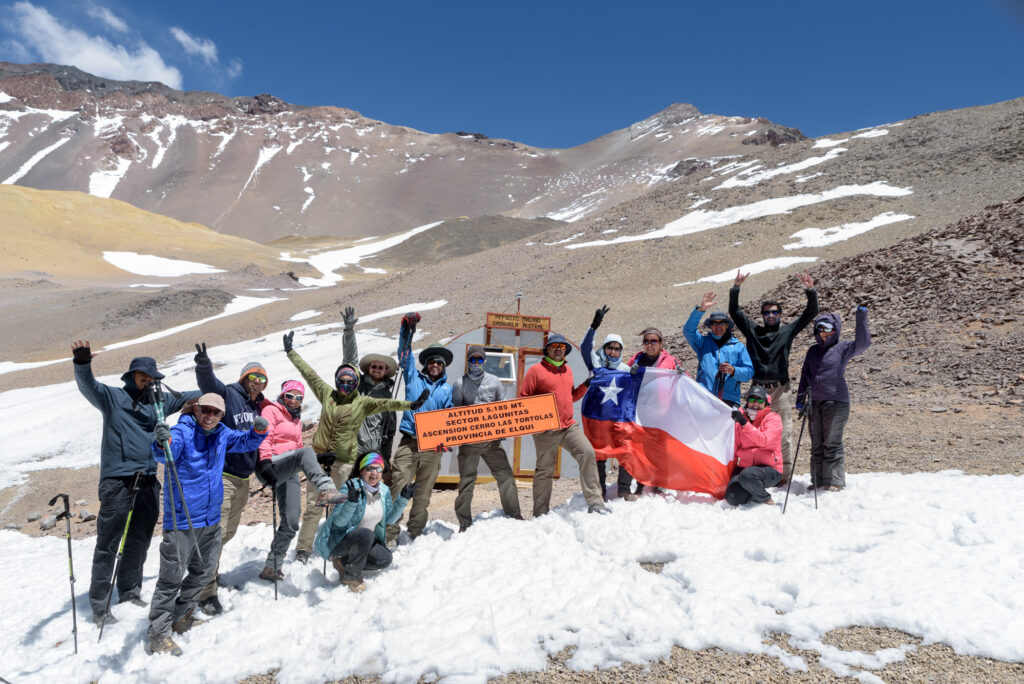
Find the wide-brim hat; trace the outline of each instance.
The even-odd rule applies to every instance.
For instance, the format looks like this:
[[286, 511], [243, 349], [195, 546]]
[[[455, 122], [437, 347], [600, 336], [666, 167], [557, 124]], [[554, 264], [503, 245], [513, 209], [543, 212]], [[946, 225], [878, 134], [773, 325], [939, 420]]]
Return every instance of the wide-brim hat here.
[[431, 344], [420, 352], [418, 358], [421, 366], [425, 366], [428, 359], [434, 356], [441, 356], [444, 361], [446, 367], [450, 366], [454, 357], [452, 352], [448, 349], [439, 344]]
[[390, 378], [396, 375], [398, 368], [397, 362], [392, 357], [381, 354], [366, 354], [359, 362], [359, 369], [364, 374], [368, 374], [370, 364], [374, 362], [383, 363], [387, 366], [386, 378]]
[[558, 333], [551, 333], [549, 336], [544, 346], [545, 354], [547, 347], [556, 343], [565, 345], [566, 347], [565, 356], [567, 357], [572, 351], [573, 347], [565, 337]]

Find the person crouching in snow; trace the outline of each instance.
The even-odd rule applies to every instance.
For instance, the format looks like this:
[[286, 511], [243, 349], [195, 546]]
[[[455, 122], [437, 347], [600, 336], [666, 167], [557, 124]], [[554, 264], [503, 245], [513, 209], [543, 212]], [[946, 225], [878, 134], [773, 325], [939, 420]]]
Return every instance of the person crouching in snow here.
[[362, 592], [366, 587], [361, 575], [364, 569], [384, 569], [392, 563], [392, 554], [386, 545], [386, 526], [397, 522], [410, 498], [414, 496], [416, 483], [406, 484], [397, 497], [393, 498], [389, 487], [382, 482], [384, 459], [379, 453], [373, 452], [364, 456], [352, 470], [347, 486], [347, 503], [334, 508], [326, 524], [320, 528], [314, 546], [320, 555], [331, 560], [333, 566], [338, 572], [341, 583], [354, 592]]
[[781, 416], [771, 410], [768, 394], [762, 385], [753, 385], [747, 394], [744, 410], [733, 410], [732, 415], [735, 422], [735, 439], [736, 468], [725, 492], [726, 501], [734, 507], [750, 502], [774, 505], [773, 501], [766, 489], [777, 484], [782, 476], [783, 464], [781, 448], [782, 428]]
[[345, 496], [336, 489], [332, 480], [322, 469], [312, 448], [303, 445], [301, 411], [305, 390], [304, 384], [296, 380], [289, 380], [283, 383], [277, 401], [264, 400], [260, 413], [269, 423], [267, 437], [261, 445], [255, 472], [260, 481], [273, 488], [281, 516], [280, 524], [277, 528], [260, 578], [270, 581], [284, 577], [281, 567], [287, 549], [299, 530], [301, 489], [298, 472], [305, 474], [311, 490], [315, 487], [317, 494], [313, 502], [319, 506], [334, 505], [345, 502]]
[[[173, 428], [162, 422], [156, 425], [152, 447], [155, 460], [165, 464], [164, 511], [159, 573], [150, 608], [147, 652], [181, 655], [182, 651], [169, 635], [173, 632], [183, 634], [199, 621], [192, 616], [201, 590], [214, 578], [221, 541], [221, 506], [224, 494], [222, 471], [226, 453], [256, 450], [265, 438], [268, 422], [258, 416], [249, 430], [233, 430], [221, 424], [225, 409], [224, 399], [216, 393], [207, 393], [182, 411], [182, 416]], [[174, 471], [167, 467], [165, 447], [169, 448], [175, 466]]]

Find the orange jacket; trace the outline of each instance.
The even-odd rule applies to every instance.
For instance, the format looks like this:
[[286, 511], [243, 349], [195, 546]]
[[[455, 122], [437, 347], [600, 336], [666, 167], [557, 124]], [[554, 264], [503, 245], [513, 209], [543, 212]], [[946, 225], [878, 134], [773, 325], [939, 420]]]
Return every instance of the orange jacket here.
[[573, 403], [583, 397], [587, 390], [586, 384], [582, 384], [578, 387], [574, 387], [573, 373], [566, 362], [557, 367], [551, 364], [545, 359], [531, 367], [527, 372], [520, 387], [519, 396], [523, 397], [551, 393], [555, 395], [556, 406], [562, 428], [567, 428], [576, 423], [573, 417]]

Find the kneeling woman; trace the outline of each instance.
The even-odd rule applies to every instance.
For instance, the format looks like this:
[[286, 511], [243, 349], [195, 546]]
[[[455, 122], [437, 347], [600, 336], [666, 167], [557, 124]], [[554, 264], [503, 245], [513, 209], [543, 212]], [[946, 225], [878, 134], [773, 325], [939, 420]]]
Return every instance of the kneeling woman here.
[[404, 508], [415, 491], [415, 483], [407, 484], [395, 499], [382, 480], [384, 460], [380, 454], [373, 452], [363, 457], [354, 468], [347, 483], [348, 500], [345, 504], [335, 507], [325, 525], [320, 528], [314, 546], [320, 555], [331, 560], [340, 577], [341, 582], [355, 592], [363, 591], [366, 587], [362, 579], [363, 569], [384, 569], [392, 563], [392, 555], [385, 545], [385, 527], [399, 520]]
[[736, 468], [725, 492], [725, 497], [728, 503], [735, 506], [750, 502], [773, 505], [774, 501], [766, 490], [780, 481], [783, 468], [781, 453], [782, 420], [780, 416], [771, 410], [770, 399], [763, 386], [753, 385], [748, 392], [744, 411], [735, 410], [731, 413], [736, 424], [735, 435]]

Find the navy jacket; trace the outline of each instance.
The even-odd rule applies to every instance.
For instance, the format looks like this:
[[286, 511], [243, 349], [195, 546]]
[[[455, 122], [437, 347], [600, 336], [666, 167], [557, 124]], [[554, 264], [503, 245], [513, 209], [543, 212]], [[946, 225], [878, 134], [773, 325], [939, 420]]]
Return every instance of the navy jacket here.
[[798, 319], [784, 325], [778, 324], [769, 327], [762, 325], [753, 325], [739, 306], [739, 286], [733, 286], [730, 291], [728, 313], [738, 329], [746, 339], [746, 344], [754, 369], [754, 382], [789, 382], [789, 355], [792, 343], [798, 333], [812, 321], [819, 311], [817, 292], [813, 289], [805, 290], [807, 305]]
[[[222, 422], [229, 428], [237, 430], [250, 430], [256, 418], [261, 415], [261, 406], [264, 400], [262, 393], [253, 401], [239, 381], [226, 385], [215, 376], [211, 363], [196, 364], [195, 372], [199, 389], [203, 393], [216, 393], [224, 398], [226, 409]], [[224, 466], [224, 473], [240, 478], [247, 478], [254, 472], [258, 457], [258, 449], [243, 451], [229, 451], [226, 456]]]
[[822, 314], [815, 319], [815, 325], [821, 321], [831, 322], [835, 333], [823, 342], [820, 336], [814, 333], [818, 343], [808, 349], [802, 368], [796, 402], [799, 407], [803, 405], [807, 389], [810, 388], [812, 401], [836, 401], [849, 403], [850, 398], [845, 376], [845, 367], [852, 358], [868, 349], [871, 341], [868, 326], [867, 311], [859, 308], [856, 313], [855, 341], [840, 341], [841, 320], [839, 314], [829, 313]]

